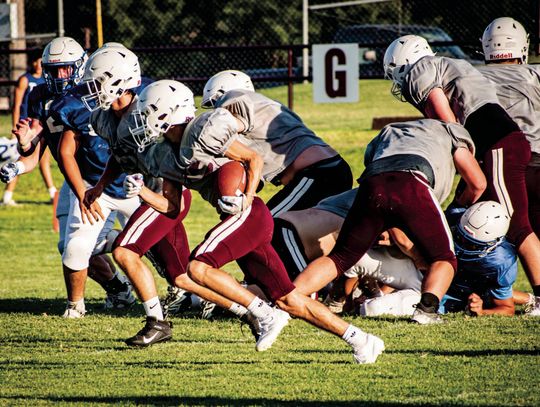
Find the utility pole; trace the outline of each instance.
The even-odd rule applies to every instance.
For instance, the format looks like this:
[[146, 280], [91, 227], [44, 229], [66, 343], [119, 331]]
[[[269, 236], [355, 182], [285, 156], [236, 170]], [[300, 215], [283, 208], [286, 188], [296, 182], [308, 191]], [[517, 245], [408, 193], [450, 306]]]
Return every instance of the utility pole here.
[[[10, 46], [11, 49], [26, 49], [25, 15], [24, 0], [12, 0], [7, 2], [14, 6], [12, 6], [11, 13], [15, 13], [15, 16], [11, 15], [11, 24], [16, 24], [16, 30], [11, 30], [13, 40], [11, 41]], [[27, 66], [27, 55], [24, 53], [18, 53], [14, 54], [10, 54], [10, 80], [17, 80], [20, 76], [26, 72]]]

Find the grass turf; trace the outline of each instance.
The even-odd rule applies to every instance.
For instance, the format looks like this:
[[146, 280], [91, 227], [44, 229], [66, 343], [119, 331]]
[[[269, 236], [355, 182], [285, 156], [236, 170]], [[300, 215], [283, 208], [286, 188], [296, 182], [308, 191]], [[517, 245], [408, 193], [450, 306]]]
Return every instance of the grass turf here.
[[[0, 270], [0, 405], [135, 405], [361, 405], [540, 405], [538, 382], [540, 320], [520, 315], [514, 318], [494, 317], [471, 318], [459, 313], [448, 318], [446, 325], [419, 327], [399, 318], [363, 319], [351, 316], [346, 319], [385, 340], [387, 350], [373, 366], [354, 365], [349, 348], [341, 341], [298, 320], [293, 320], [271, 350], [258, 354], [247, 331], [235, 319], [201, 320], [193, 313], [174, 318], [175, 334], [173, 341], [142, 350], [128, 349], [122, 341], [142, 327], [143, 311], [139, 304], [128, 312], [103, 313], [100, 309], [104, 296], [100, 286], [88, 281], [86, 299], [90, 314], [82, 320], [68, 321], [59, 317], [65, 306], [65, 290], [56, 245], [57, 235], [51, 231], [51, 207], [46, 204], [47, 194], [37, 171], [20, 178], [14, 198], [23, 205], [13, 208], [0, 207], [0, 251], [2, 255]], [[361, 101], [357, 104], [315, 105], [311, 102], [311, 86], [295, 85], [295, 109], [308, 125], [340, 152], [351, 164], [357, 177], [361, 172], [363, 148], [376, 133], [370, 129], [372, 116], [414, 115], [416, 111], [390, 97], [388, 81], [363, 81], [360, 86]], [[196, 196], [186, 223], [192, 248], [218, 219], [214, 210]], [[264, 91], [272, 97], [285, 101], [285, 88]], [[9, 128], [9, 116], [0, 117], [0, 127], [5, 135]], [[516, 288], [528, 289], [528, 284], [521, 270]], [[266, 200], [275, 189], [269, 184], [261, 194]], [[61, 177], [55, 164], [54, 175], [59, 186]], [[230, 265], [227, 270], [239, 276], [236, 265]], [[157, 280], [162, 293], [166, 289], [163, 280]]]

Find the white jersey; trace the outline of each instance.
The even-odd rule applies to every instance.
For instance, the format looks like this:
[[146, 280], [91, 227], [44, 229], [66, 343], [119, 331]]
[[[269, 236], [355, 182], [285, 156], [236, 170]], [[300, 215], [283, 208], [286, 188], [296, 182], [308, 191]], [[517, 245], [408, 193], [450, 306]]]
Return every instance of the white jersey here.
[[231, 112], [234, 116], [242, 122], [245, 129], [242, 133], [248, 141], [248, 146], [259, 154], [264, 159], [263, 177], [264, 181], [277, 183], [280, 174], [307, 148], [316, 145], [324, 146], [328, 145], [303, 123], [299, 116], [282, 104], [256, 92], [241, 90], [234, 90], [226, 93], [217, 101], [216, 106], [224, 108]]
[[525, 134], [531, 145], [531, 149], [533, 153], [540, 154], [540, 66], [536, 65], [505, 65], [491, 64], [481, 68], [480, 72], [493, 83], [500, 103]]
[[18, 160], [19, 154], [17, 148], [18, 143], [16, 139], [9, 139], [5, 137], [0, 137], [0, 167], [8, 163], [14, 162]]
[[467, 61], [437, 56], [425, 56], [415, 63], [405, 77], [401, 91], [404, 98], [424, 113], [424, 105], [429, 94], [435, 88], [441, 88], [444, 92], [457, 119], [461, 124], [465, 124], [468, 115], [487, 103], [499, 104], [495, 90], [491, 83], [485, 78]]
[[[428, 119], [389, 124], [368, 144], [364, 157], [366, 169], [362, 177], [383, 172], [409, 170], [421, 172], [430, 182], [436, 196], [440, 203], [444, 202], [452, 190], [453, 183], [456, 172], [453, 160], [454, 151], [459, 148], [466, 148], [474, 155], [475, 151], [474, 144], [467, 130], [461, 125], [454, 123], [446, 123], [438, 120]], [[407, 165], [411, 162], [420, 165]], [[387, 160], [377, 162], [383, 159]]]

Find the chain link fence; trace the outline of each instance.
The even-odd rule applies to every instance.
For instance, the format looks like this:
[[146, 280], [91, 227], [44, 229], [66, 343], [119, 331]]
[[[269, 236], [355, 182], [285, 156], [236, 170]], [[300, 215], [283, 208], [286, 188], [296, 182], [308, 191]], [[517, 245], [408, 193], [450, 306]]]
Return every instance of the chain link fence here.
[[[240, 69], [251, 75], [258, 87], [273, 86], [284, 83], [292, 74], [297, 81], [303, 79], [303, 22], [306, 14], [303, 10], [303, 0], [280, 1], [224, 0], [101, 0], [104, 41], [118, 41], [133, 49], [139, 56], [144, 74], [155, 79], [173, 78], [185, 81], [199, 94], [208, 76], [224, 69]], [[307, 16], [309, 23], [308, 44], [336, 42], [354, 42], [359, 44], [361, 78], [376, 78], [382, 76], [382, 57], [385, 47], [397, 36], [410, 33], [425, 36], [434, 46], [439, 54], [472, 60], [481, 59], [479, 39], [485, 27], [495, 18], [508, 15], [520, 21], [531, 35], [531, 49], [536, 50], [538, 28], [539, 0], [372, 0], [340, 2], [336, 0], [309, 0]], [[96, 0], [64, 1], [63, 6], [65, 35], [73, 37], [89, 50], [97, 47]], [[32, 34], [22, 48], [42, 48], [50, 38], [34, 36], [58, 31], [58, 1], [42, 0], [25, 0], [24, 5], [26, 34]], [[10, 79], [10, 66], [4, 63], [6, 55], [15, 47], [4, 41], [0, 50], [2, 61], [0, 80]], [[328, 3], [353, 3], [345, 7], [328, 7]]]

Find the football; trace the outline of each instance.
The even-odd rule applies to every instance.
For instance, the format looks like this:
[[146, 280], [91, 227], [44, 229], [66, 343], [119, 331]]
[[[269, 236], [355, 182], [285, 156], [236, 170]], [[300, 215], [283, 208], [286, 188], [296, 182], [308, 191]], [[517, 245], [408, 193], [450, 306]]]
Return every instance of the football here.
[[237, 161], [231, 161], [220, 167], [217, 171], [217, 180], [216, 178], [217, 187], [220, 196], [237, 196], [245, 192], [246, 182], [246, 173], [243, 165]]

